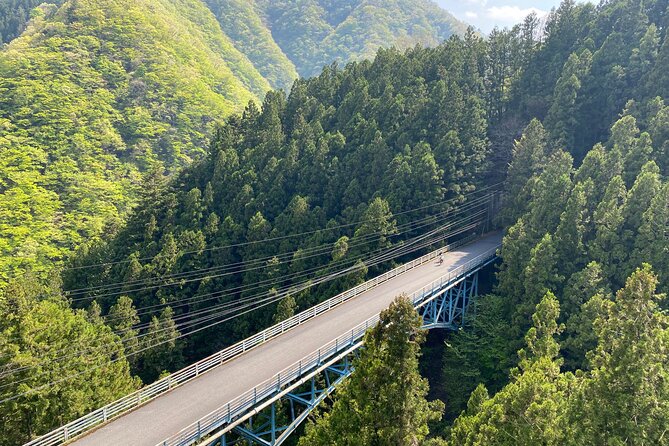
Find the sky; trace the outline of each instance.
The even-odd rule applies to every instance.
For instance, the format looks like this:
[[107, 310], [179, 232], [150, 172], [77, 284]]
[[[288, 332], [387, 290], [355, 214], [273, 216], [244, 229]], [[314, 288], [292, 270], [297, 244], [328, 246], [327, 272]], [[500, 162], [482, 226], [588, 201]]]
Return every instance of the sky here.
[[540, 16], [547, 14], [552, 8], [559, 6], [560, 0], [442, 0], [435, 0], [438, 4], [458, 18], [486, 33], [490, 32], [495, 26], [502, 28], [511, 26], [522, 21], [527, 14], [535, 12]]

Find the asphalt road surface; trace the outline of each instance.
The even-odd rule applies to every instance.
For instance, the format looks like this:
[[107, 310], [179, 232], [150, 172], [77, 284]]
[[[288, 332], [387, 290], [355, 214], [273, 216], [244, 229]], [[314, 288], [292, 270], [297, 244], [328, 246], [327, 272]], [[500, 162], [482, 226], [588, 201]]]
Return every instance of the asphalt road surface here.
[[264, 381], [385, 309], [395, 297], [403, 293], [410, 294], [501, 243], [501, 234], [495, 232], [451, 252], [444, 253], [444, 263], [440, 266], [433, 261], [390, 280], [320, 315], [171, 391], [125, 415], [114, 420], [72, 443], [77, 446], [154, 446], [248, 390]]

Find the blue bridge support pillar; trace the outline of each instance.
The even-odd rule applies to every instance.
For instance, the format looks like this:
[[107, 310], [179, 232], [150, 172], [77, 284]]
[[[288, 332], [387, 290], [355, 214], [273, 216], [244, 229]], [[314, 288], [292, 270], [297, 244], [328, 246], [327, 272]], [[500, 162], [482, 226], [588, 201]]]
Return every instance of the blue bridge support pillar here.
[[465, 322], [470, 304], [478, 294], [478, 271], [470, 276], [464, 278], [458, 283], [444, 290], [436, 290], [432, 298], [418, 308], [419, 313], [423, 319], [425, 329], [441, 328], [456, 329], [463, 326]]
[[253, 444], [265, 446], [280, 446], [307, 417], [316, 406], [332, 393], [338, 384], [352, 373], [351, 360], [357, 353], [357, 351], [345, 357], [340, 361], [326, 368], [320, 373], [312, 377], [308, 382], [291, 392], [286, 394], [263, 411], [247, 420], [243, 424], [236, 426], [228, 436], [228, 441], [226, 445], [226, 436], [221, 437], [219, 445], [226, 446], [234, 443], [229, 439], [236, 436]]

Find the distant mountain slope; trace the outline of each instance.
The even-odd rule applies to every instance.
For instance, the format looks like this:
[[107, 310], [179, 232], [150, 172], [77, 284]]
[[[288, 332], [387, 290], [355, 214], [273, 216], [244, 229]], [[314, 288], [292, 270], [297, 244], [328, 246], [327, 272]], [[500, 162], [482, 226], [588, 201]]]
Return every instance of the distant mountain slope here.
[[255, 0], [256, 6], [278, 44], [293, 62], [302, 76], [311, 76], [319, 73], [323, 66], [335, 60], [345, 62], [373, 57], [376, 50], [380, 47], [396, 46], [401, 49], [420, 44], [433, 47], [454, 34], [463, 34], [468, 27], [430, 0]]
[[[397, 46], [402, 49], [419, 44], [432, 47], [454, 34], [463, 34], [468, 27], [430, 0], [196, 0], [207, 4], [218, 20], [223, 31], [240, 51], [252, 61], [256, 68], [274, 88], [289, 89], [298, 74], [306, 77], [317, 75], [324, 66], [336, 60], [344, 63], [365, 58], [372, 58], [379, 47]], [[10, 42], [25, 29], [31, 10], [43, 3], [62, 5], [65, 0], [5, 0], [0, 6], [0, 42]], [[192, 8], [193, 13], [200, 8]]]
[[284, 53], [274, 40], [270, 31], [265, 25], [257, 11], [253, 2], [249, 0], [205, 0], [212, 11], [219, 21], [222, 29], [242, 52], [252, 61], [260, 73], [271, 83], [274, 88], [280, 88], [289, 89], [298, 75], [295, 65]]
[[270, 85], [221, 31], [213, 15], [200, 0], [71, 0], [59, 8], [53, 5], [40, 7], [26, 32], [0, 52], [0, 274], [0, 278], [18, 267], [42, 264], [41, 260], [57, 258], [84, 240], [95, 239], [106, 227], [120, 224], [120, 218], [133, 203], [141, 172], [158, 160], [173, 168], [183, 165], [203, 151], [214, 123], [263, 95]]

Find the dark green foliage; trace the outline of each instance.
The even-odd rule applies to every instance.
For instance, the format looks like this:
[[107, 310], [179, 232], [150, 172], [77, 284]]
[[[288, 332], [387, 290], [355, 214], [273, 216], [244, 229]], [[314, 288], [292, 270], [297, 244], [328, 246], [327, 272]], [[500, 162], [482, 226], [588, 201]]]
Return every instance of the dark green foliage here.
[[[636, 108], [642, 118], [636, 119], [629, 112], [613, 125], [607, 146], [598, 143], [585, 158], [580, 168], [574, 173], [570, 156], [558, 149], [545, 163], [540, 163], [544, 137], [535, 121], [518, 143], [509, 169], [507, 206], [517, 206], [506, 210], [505, 218], [520, 217], [506, 232], [501, 252], [502, 262], [498, 274], [497, 296], [485, 298], [483, 302], [501, 302], [492, 312], [482, 311], [468, 333], [457, 334], [452, 343], [456, 349], [447, 349], [445, 369], [466, 392], [471, 392], [478, 383], [485, 383], [495, 390], [500, 386], [499, 372], [504, 370], [490, 368], [490, 357], [512, 358], [513, 352], [522, 345], [522, 335], [529, 327], [529, 317], [541, 297], [552, 291], [564, 310], [559, 322], [566, 324], [560, 339], [565, 370], [588, 371], [595, 367], [592, 354], [601, 344], [597, 329], [598, 320], [611, 302], [609, 290], [621, 287], [627, 277], [645, 262], [656, 262], [661, 289], [666, 289], [666, 253], [669, 249], [666, 233], [667, 186], [654, 159], [659, 156], [646, 132], [641, 134], [636, 124], [646, 121], [643, 110]], [[450, 398], [457, 406], [451, 410], [463, 410], [466, 394], [453, 390]], [[545, 444], [560, 444], [566, 437], [556, 436]], [[578, 428], [555, 425], [547, 429], [574, 429], [583, 434]], [[466, 414], [461, 423], [470, 423], [475, 419]], [[497, 433], [486, 440], [502, 441]], [[565, 405], [560, 416], [567, 416]], [[529, 439], [519, 444], [534, 444]], [[463, 371], [453, 372], [460, 364]], [[626, 177], [630, 185], [629, 191], [625, 184]], [[564, 375], [568, 382], [574, 377]], [[604, 435], [600, 425], [598, 435]], [[656, 103], [657, 109], [664, 106]]]
[[[415, 49], [403, 54], [395, 50], [382, 50], [375, 61], [349, 65], [346, 69], [328, 68], [318, 78], [297, 81], [289, 97], [280, 91], [268, 94], [260, 110], [251, 102], [242, 116], [232, 117], [217, 131], [208, 157], [182, 172], [161, 194], [159, 175], [149, 172], [142, 192], [147, 200], [115, 240], [82, 253], [76, 264], [96, 263], [101, 258], [116, 258], [123, 262], [106, 268], [75, 270], [66, 275], [66, 286], [72, 289], [130, 280], [163, 282], [162, 276], [235, 264], [235, 274], [224, 273], [171, 284], [160, 289], [129, 285], [127, 291], [137, 307], [152, 306], [171, 306], [182, 324], [191, 320], [188, 314], [241, 299], [278, 296], [280, 292], [306, 280], [326, 275], [347, 266], [355, 267], [348, 276], [285, 299], [278, 309], [277, 301], [221, 326], [185, 338], [185, 356], [189, 360], [210, 352], [344, 290], [382, 269], [357, 262], [408, 236], [397, 227], [448, 208], [482, 185], [481, 174], [486, 168], [487, 138], [480, 91], [468, 87], [472, 74], [462, 52], [473, 42], [454, 39], [435, 49]], [[146, 379], [177, 365], [152, 360], [151, 370], [140, 376]], [[463, 100], [439, 115], [435, 123], [435, 112], [452, 94]], [[117, 296], [97, 295], [104, 314], [116, 302]], [[463, 155], [455, 155], [444, 142], [457, 139]], [[483, 48], [472, 55], [482, 61], [485, 53]], [[149, 314], [141, 316], [144, 323], [152, 323]], [[402, 77], [394, 74], [402, 66]], [[229, 245], [233, 248], [207, 250]], [[420, 207], [422, 211], [405, 213]]]
[[65, 0], [51, 0], [47, 1], [39, 0], [4, 0], [0, 5], [0, 44], [9, 42], [20, 35], [25, 29], [30, 18], [31, 11], [38, 6], [44, 3], [59, 5], [63, 4]]
[[63, 298], [57, 285], [43, 286], [33, 277], [29, 275], [11, 283], [0, 297], [0, 312], [3, 316], [0, 320], [0, 399], [17, 398], [0, 403], [0, 446], [11, 446], [25, 443], [31, 439], [135, 390], [142, 383], [130, 375], [129, 365], [124, 356], [124, 347], [119, 337], [97, 317], [91, 319], [91, 312], [70, 309], [67, 300]]
[[548, 293], [536, 308], [532, 327], [524, 338], [528, 348], [519, 351], [519, 368], [512, 370], [510, 383], [490, 398], [482, 384], [472, 394], [466, 409], [453, 425], [449, 445], [575, 445], [591, 444], [668, 445], [669, 441], [666, 437], [669, 412], [667, 378], [669, 374], [666, 358], [668, 351], [669, 320], [659, 306], [666, 296], [655, 294], [657, 279], [647, 264], [631, 275], [612, 301], [597, 293], [583, 307], [583, 313], [589, 315], [580, 322], [590, 324], [592, 332], [588, 339], [590, 371], [560, 372], [562, 359], [558, 357], [560, 346], [556, 339], [563, 327], [558, 323], [560, 306], [554, 295]]
[[553, 293], [547, 293], [536, 307], [532, 319], [532, 325], [525, 337], [526, 348], [518, 352], [520, 359], [519, 367], [511, 371], [511, 382], [489, 399], [485, 387], [481, 386], [472, 394], [465, 412], [456, 420], [451, 433], [450, 444], [485, 445], [561, 445], [560, 438], [563, 433], [561, 424], [564, 407], [562, 402], [568, 383], [560, 373], [560, 366], [562, 362], [558, 357], [560, 347], [556, 339], [562, 328], [557, 321], [559, 314], [559, 304]]
[[444, 405], [440, 401], [428, 402], [426, 398], [428, 391], [428, 381], [420, 376], [418, 369], [418, 360], [420, 353], [420, 345], [425, 339], [425, 332], [421, 330], [422, 320], [407, 297], [401, 295], [381, 314], [379, 323], [367, 333], [364, 340], [365, 346], [360, 355], [354, 362], [355, 372], [336, 392], [331, 412], [316, 418], [315, 424], [307, 426], [306, 435], [300, 439], [299, 445], [310, 446], [352, 446], [356, 445], [405, 446], [420, 444], [429, 433], [428, 422], [440, 420]]

